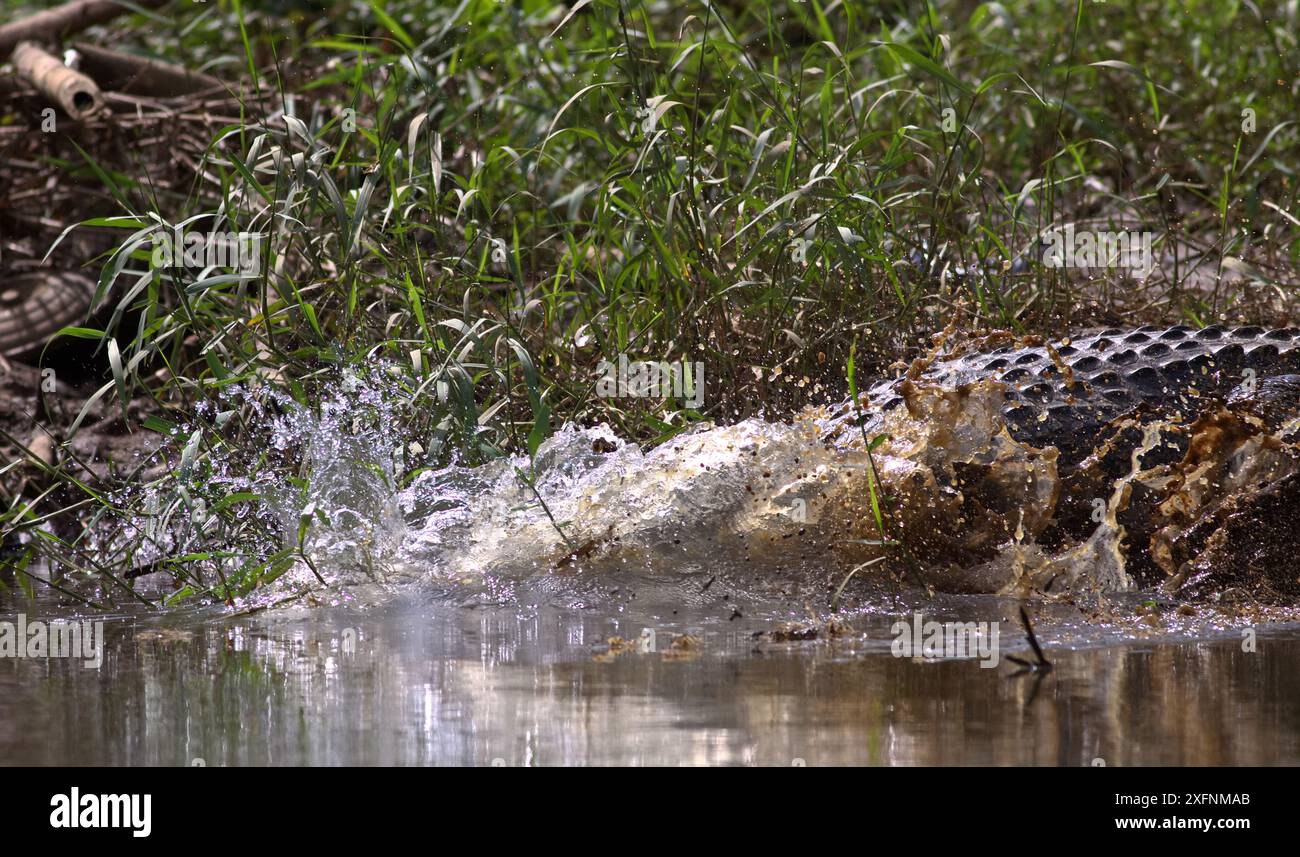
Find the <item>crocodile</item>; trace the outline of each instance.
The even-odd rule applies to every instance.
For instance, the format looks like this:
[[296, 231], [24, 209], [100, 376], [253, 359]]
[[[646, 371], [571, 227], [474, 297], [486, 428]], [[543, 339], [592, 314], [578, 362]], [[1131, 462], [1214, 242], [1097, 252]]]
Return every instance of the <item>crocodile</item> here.
[[[1300, 501], [1300, 329], [1211, 325], [1110, 329], [1053, 343], [1001, 334], [970, 350], [916, 360], [903, 376], [878, 382], [857, 399], [834, 406], [824, 423], [831, 448], [887, 438], [892, 427], [938, 439], [940, 448], [930, 459], [938, 484], [911, 507], [913, 551], [932, 565], [961, 565], [961, 574], [940, 579], [936, 585], [1010, 590], [1018, 580], [1045, 591], [1061, 576], [1075, 589], [1084, 577], [1099, 588], [1162, 588], [1181, 597], [1217, 597], [1243, 589], [1258, 597], [1300, 597], [1300, 577], [1293, 562], [1300, 548], [1294, 513]], [[966, 394], [984, 402], [999, 419], [975, 446], [946, 452], [942, 445], [960, 436], [931, 426], [946, 419], [962, 420], [960, 404]], [[996, 433], [1004, 430], [1015, 454], [998, 460]], [[957, 414], [927, 409], [937, 401], [958, 402]], [[998, 572], [980, 584], [980, 563]], [[1046, 493], [1031, 483], [1052, 485]], [[1029, 562], [1018, 544], [1032, 552]]]
[[833, 409], [829, 424], [836, 428], [860, 424], [870, 433], [880, 427], [884, 414], [904, 404], [907, 384], [925, 383], [948, 389], [987, 379], [1005, 384], [1003, 417], [1013, 439], [1037, 447], [1056, 446], [1062, 468], [1072, 468], [1092, 452], [1098, 433], [1119, 417], [1133, 413], [1141, 425], [1159, 418], [1190, 419], [1212, 403], [1248, 404], [1262, 397], [1285, 398], [1293, 388], [1289, 382], [1300, 370], [1300, 328], [1267, 329], [1259, 326], [1156, 327], [1151, 325], [1127, 329], [1112, 328], [1060, 342], [1015, 341], [929, 362], [906, 377], [882, 380], [869, 389], [857, 406], [847, 400]]
[[58, 330], [84, 321], [91, 309], [95, 291], [95, 281], [80, 271], [39, 268], [8, 275], [0, 284], [0, 355], [7, 357], [22, 357], [36, 354]]

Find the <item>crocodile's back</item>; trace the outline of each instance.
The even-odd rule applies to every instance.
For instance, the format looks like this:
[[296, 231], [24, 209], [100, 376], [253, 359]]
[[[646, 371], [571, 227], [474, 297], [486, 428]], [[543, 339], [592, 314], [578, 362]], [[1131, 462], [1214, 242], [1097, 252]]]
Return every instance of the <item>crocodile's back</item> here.
[[[1007, 385], [1004, 415], [1013, 438], [1040, 447], [1057, 446], [1063, 464], [1072, 465], [1091, 450], [1098, 431], [1111, 421], [1127, 413], [1187, 414], [1190, 419], [1209, 397], [1223, 397], [1242, 384], [1300, 372], [1300, 329], [1228, 328], [1213, 325], [1199, 330], [1184, 326], [1161, 328], [1148, 326], [1130, 330], [1111, 329], [1050, 346], [1012, 345], [933, 362], [917, 380], [949, 388], [993, 378]], [[870, 389], [868, 414], [876, 416], [903, 404], [899, 379], [881, 382]]]

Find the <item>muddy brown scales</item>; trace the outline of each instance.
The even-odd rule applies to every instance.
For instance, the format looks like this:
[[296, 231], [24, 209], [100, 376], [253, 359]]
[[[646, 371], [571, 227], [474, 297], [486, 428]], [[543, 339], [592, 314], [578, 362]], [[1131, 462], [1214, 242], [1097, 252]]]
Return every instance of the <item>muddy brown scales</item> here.
[[[1119, 536], [1127, 575], [1139, 589], [1158, 586], [1182, 597], [1216, 597], [1243, 592], [1293, 601], [1300, 592], [1300, 575], [1293, 561], [1300, 549], [1295, 511], [1300, 505], [1300, 435], [1295, 428], [1300, 409], [1300, 330], [1214, 326], [1198, 329], [1182, 326], [1107, 330], [1054, 345], [1000, 337], [1000, 345], [914, 364], [904, 378], [882, 381], [863, 394], [857, 408], [846, 402], [831, 410], [828, 439], [834, 445], [884, 433], [897, 409], [906, 408], [911, 419], [930, 419], [908, 401], [916, 390], [989, 390], [1002, 401], [1001, 416], [1011, 439], [1040, 451], [1055, 447], [1059, 489], [1049, 511], [1050, 522], [1035, 541], [1051, 555], [1111, 532]], [[964, 565], [979, 564], [987, 555], [958, 557]], [[1034, 582], [1047, 592], [1052, 583]]]
[[[933, 362], [915, 380], [948, 389], [992, 378], [1006, 385], [1003, 414], [1009, 431], [1016, 440], [1038, 447], [1056, 446], [1062, 468], [1070, 468], [1090, 453], [1100, 431], [1118, 417], [1132, 413], [1145, 422], [1156, 418], [1193, 420], [1210, 403], [1260, 401], [1272, 408], [1300, 407], [1296, 375], [1300, 373], [1300, 328], [1269, 329], [1253, 326], [1231, 328], [1215, 325], [1197, 330], [1186, 326], [1111, 329], [1051, 345], [1008, 345]], [[900, 379], [880, 381], [867, 392], [857, 417], [849, 402], [835, 408], [831, 421], [847, 427], [859, 418], [869, 433], [880, 424], [882, 414], [904, 404]]]

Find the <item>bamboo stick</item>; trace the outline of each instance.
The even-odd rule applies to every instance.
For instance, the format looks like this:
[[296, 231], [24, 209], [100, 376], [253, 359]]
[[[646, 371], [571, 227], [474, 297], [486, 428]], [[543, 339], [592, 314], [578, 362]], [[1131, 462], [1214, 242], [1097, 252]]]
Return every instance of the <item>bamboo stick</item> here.
[[22, 42], [13, 50], [12, 60], [18, 75], [27, 80], [51, 101], [60, 106], [68, 116], [80, 120], [92, 116], [104, 106], [100, 89], [91, 78], [66, 66], [58, 59], [31, 42]]

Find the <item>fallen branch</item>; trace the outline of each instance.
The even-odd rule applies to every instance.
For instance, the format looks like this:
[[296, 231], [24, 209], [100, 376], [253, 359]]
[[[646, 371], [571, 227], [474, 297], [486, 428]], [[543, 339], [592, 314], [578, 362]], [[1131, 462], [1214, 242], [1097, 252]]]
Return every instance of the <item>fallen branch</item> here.
[[157, 60], [116, 51], [85, 43], [74, 43], [73, 48], [81, 57], [79, 69], [94, 79], [103, 89], [128, 94], [165, 98], [186, 95], [200, 91], [218, 89], [224, 86], [224, 81], [208, 75], [192, 71], [184, 67]]
[[71, 33], [78, 32], [140, 8], [151, 9], [162, 5], [168, 0], [130, 0], [130, 5], [124, 0], [73, 0], [60, 6], [0, 26], [0, 61], [5, 60], [24, 41], [44, 42], [57, 40]]
[[18, 75], [28, 81], [51, 101], [60, 106], [67, 115], [78, 120], [92, 116], [104, 106], [101, 93], [95, 82], [85, 75], [66, 66], [58, 59], [31, 42], [23, 42], [14, 49], [12, 60]]

